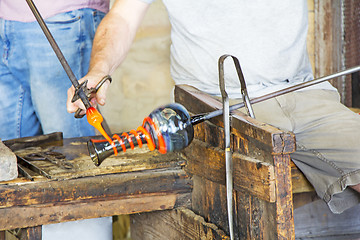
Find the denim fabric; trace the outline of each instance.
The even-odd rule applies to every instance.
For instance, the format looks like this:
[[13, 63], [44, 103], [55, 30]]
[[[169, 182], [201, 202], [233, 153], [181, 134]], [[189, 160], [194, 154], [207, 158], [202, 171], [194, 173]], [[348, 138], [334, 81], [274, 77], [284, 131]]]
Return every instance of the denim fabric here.
[[[2, 140], [36, 135], [59, 131], [63, 132], [65, 138], [70, 137], [89, 136], [95, 134], [94, 128], [88, 124], [86, 118], [77, 119], [66, 111], [67, 90], [72, 84], [37, 22], [27, 23], [0, 19], [0, 130], [0, 136]], [[46, 20], [47, 25], [78, 80], [87, 73], [93, 40], [96, 28], [105, 14], [96, 10], [88, 9], [81, 9], [56, 15]]]

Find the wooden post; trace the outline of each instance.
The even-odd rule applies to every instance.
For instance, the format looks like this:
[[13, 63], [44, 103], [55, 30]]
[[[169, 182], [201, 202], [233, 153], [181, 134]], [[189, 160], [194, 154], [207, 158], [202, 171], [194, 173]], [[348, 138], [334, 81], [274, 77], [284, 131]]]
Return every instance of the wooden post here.
[[20, 230], [18, 234], [18, 238], [21, 240], [41, 240], [42, 238], [42, 226], [37, 226], [35, 227], [25, 228]]

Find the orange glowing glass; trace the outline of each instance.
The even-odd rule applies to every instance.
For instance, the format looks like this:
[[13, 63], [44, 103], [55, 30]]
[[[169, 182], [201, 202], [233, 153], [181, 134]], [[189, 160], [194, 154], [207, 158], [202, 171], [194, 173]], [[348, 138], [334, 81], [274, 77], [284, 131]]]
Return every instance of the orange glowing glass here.
[[92, 107], [91, 107], [86, 110], [87, 120], [89, 123], [91, 125], [98, 130], [111, 145], [112, 146], [114, 151], [114, 155], [116, 156], [118, 152], [115, 146], [115, 144], [105, 131], [102, 126], [101, 123], [103, 122], [103, 118], [101, 114], [98, 112], [96, 108]]

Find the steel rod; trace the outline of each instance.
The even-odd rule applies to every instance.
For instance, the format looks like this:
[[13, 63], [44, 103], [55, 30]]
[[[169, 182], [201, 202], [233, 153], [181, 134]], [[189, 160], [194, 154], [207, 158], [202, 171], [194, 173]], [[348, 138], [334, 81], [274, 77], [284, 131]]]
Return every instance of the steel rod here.
[[59, 47], [48, 28], [40, 13], [32, 0], [26, 0], [26, 1], [37, 21], [49, 42], [60, 62], [68, 76], [72, 84], [75, 88], [75, 89], [79, 89], [78, 91], [78, 95], [80, 99], [81, 99], [87, 110], [87, 108], [91, 107], [91, 105], [85, 93], [82, 88], [79, 88], [79, 83], [69, 65]]
[[[227, 203], [228, 223], [230, 236], [230, 240], [234, 240], [233, 215], [233, 167], [231, 147], [230, 115], [229, 98], [226, 89], [224, 75], [224, 62], [227, 57], [232, 57], [240, 80], [243, 96], [246, 95], [247, 97], [246, 87], [240, 66], [237, 58], [230, 55], [223, 55], [219, 60], [218, 64], [219, 72], [219, 84], [222, 98], [223, 108], [224, 135], [225, 145], [225, 153], [226, 175], [226, 195]], [[250, 105], [251, 111], [252, 109]]]
[[[292, 92], [298, 90], [318, 84], [335, 78], [345, 75], [360, 71], [360, 65], [349, 69], [345, 70], [329, 75], [312, 80], [295, 85], [287, 88], [270, 93], [256, 98], [251, 99], [250, 102], [252, 104], [258, 103], [276, 97]], [[196, 124], [201, 122], [218, 116], [222, 114], [223, 114], [223, 109], [219, 109], [212, 112], [205, 114], [199, 116], [199, 115], [195, 116], [192, 120], [192, 124]], [[233, 111], [240, 108], [244, 107], [244, 103], [242, 102], [237, 104], [230, 106], [230, 111]]]

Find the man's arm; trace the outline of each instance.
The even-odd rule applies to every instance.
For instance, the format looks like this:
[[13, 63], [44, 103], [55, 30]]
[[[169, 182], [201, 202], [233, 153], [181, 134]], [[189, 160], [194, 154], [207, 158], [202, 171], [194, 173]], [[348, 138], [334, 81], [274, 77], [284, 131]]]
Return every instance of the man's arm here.
[[[150, 5], [139, 0], [117, 0], [109, 12], [100, 23], [95, 35], [91, 57], [89, 70], [86, 76], [79, 80], [81, 82], [87, 79], [88, 81], [88, 88], [95, 87], [98, 82], [106, 75], [111, 75], [120, 64], [121, 64], [129, 50], [135, 36], [138, 28], [149, 6]], [[74, 88], [72, 87], [68, 89], [67, 109], [70, 113], [75, 112], [79, 107], [85, 109], [81, 101], [77, 100], [74, 104], [70, 102], [74, 94]], [[96, 98], [92, 99], [92, 104], [98, 103], [101, 105], [105, 105], [106, 91], [110, 82], [106, 81], [96, 94]]]

